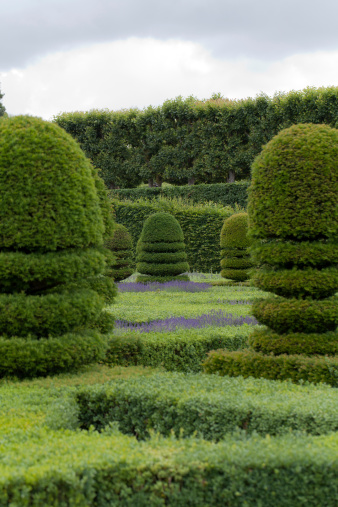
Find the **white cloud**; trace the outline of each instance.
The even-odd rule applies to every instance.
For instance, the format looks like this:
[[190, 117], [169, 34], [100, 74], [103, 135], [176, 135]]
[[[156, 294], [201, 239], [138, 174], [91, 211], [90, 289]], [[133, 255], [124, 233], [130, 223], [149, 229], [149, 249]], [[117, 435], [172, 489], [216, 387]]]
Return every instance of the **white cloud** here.
[[199, 44], [177, 40], [160, 41], [155, 39], [130, 38], [126, 40], [97, 44], [74, 50], [51, 54], [22, 69], [13, 69], [5, 73], [0, 73], [1, 90], [5, 95], [3, 103], [10, 114], [32, 114], [48, 119], [58, 112], [107, 108], [113, 110], [135, 107], [143, 108], [151, 104], [158, 105], [169, 99], [179, 95], [186, 96], [193, 95], [201, 99], [209, 97], [215, 92], [220, 92], [225, 96], [231, 98], [253, 97], [258, 93], [263, 92], [272, 95], [277, 91], [285, 91], [313, 86], [318, 87], [338, 84], [338, 51], [295, 55], [270, 64], [246, 60], [229, 61], [217, 59]]

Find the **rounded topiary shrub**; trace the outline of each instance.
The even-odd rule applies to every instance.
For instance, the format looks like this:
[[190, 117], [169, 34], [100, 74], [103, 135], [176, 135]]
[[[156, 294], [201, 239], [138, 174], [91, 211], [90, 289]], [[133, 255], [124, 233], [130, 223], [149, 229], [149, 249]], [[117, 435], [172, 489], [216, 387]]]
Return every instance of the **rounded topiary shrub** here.
[[[254, 285], [276, 295], [254, 303], [253, 313], [260, 323], [266, 325], [269, 329], [255, 331], [250, 342], [256, 350], [264, 350], [275, 353], [288, 352], [285, 344], [289, 343], [290, 353], [303, 353], [314, 348], [304, 346], [304, 335], [308, 334], [312, 343], [315, 339], [322, 344], [318, 354], [332, 354], [332, 334], [338, 326], [338, 302], [334, 295], [338, 289], [338, 158], [338, 131], [324, 125], [300, 124], [283, 130], [264, 147], [262, 152], [255, 160], [252, 167], [252, 181], [249, 191], [248, 209], [250, 224], [250, 236], [255, 240], [251, 252], [253, 260], [261, 267], [253, 277]], [[283, 335], [284, 348], [280, 348], [280, 340], [276, 340], [276, 335]], [[267, 336], [270, 332], [271, 342], [267, 348]]]
[[242, 282], [249, 279], [249, 269], [253, 266], [248, 251], [251, 241], [247, 238], [248, 226], [248, 213], [241, 213], [235, 214], [225, 220], [222, 228], [220, 237], [221, 255], [221, 276], [236, 282]]
[[[338, 353], [338, 302], [335, 295], [338, 289], [338, 131], [325, 125], [299, 124], [282, 131], [265, 146], [252, 165], [252, 178], [248, 199], [249, 235], [254, 242], [250, 250], [253, 261], [259, 268], [253, 277], [253, 282], [258, 288], [273, 293], [268, 298], [255, 301], [253, 305], [253, 314], [263, 326], [253, 331], [249, 339], [252, 352], [238, 352], [236, 357], [231, 353], [225, 353], [221, 360], [215, 356], [211, 361], [220, 361], [223, 374], [234, 374], [233, 366], [236, 362], [236, 375], [255, 375], [267, 378], [286, 378], [307, 380], [318, 382], [324, 380], [320, 372], [329, 370], [330, 358]], [[309, 356], [315, 356], [311, 363]]]
[[187, 261], [187, 256], [185, 252], [184, 236], [181, 227], [176, 218], [168, 213], [160, 212], [152, 215], [145, 220], [142, 232], [138, 242], [136, 252], [137, 256], [136, 261], [137, 261], [136, 270], [147, 278], [139, 278], [140, 281], [151, 280], [162, 281], [166, 281], [174, 279], [189, 279], [184, 273], [190, 270]]
[[103, 357], [106, 349], [106, 339], [94, 326], [102, 318], [103, 298], [85, 284], [81, 287], [81, 281], [97, 277], [104, 271], [105, 261], [98, 248], [103, 242], [103, 235], [108, 221], [103, 218], [104, 211], [99, 195], [99, 179], [90, 163], [72, 137], [58, 126], [34, 117], [19, 116], [1, 120], [0, 125], [0, 283], [1, 291], [0, 354], [0, 376], [11, 375], [22, 377], [57, 373], [99, 360]]
[[133, 251], [133, 242], [131, 234], [128, 231], [126, 227], [120, 224], [116, 224], [112, 236], [105, 240], [104, 245], [113, 255], [112, 255], [111, 259], [106, 259], [107, 265], [106, 271], [107, 275], [112, 277], [117, 282], [121, 281], [130, 276], [134, 272]]

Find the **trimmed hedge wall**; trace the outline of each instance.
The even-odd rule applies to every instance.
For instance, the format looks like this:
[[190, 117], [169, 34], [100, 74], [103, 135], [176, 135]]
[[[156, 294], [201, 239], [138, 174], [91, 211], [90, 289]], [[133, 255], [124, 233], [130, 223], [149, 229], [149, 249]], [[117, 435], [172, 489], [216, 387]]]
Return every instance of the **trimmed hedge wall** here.
[[116, 222], [125, 226], [129, 231], [133, 238], [134, 244], [136, 244], [141, 234], [144, 221], [152, 214], [159, 211], [169, 211], [178, 221], [183, 231], [188, 263], [191, 270], [206, 272], [212, 271], [215, 272], [220, 272], [220, 250], [219, 241], [220, 233], [225, 219], [232, 215], [235, 212], [230, 208], [207, 206], [196, 206], [182, 205], [174, 201], [165, 203], [166, 202], [144, 201], [134, 202], [113, 200], [113, 205], [115, 212]]
[[224, 378], [208, 375], [162, 373], [144, 377], [118, 380], [108, 385], [82, 388], [77, 395], [77, 402], [79, 406], [79, 419], [81, 428], [88, 429], [92, 426], [99, 431], [112, 422], [117, 422], [120, 432], [142, 439], [149, 437], [149, 431], [153, 430], [168, 437], [173, 429], [176, 436], [187, 437], [195, 433], [207, 440], [219, 440], [238, 429], [243, 429], [248, 433], [257, 432], [261, 434], [278, 435], [294, 429], [316, 435], [338, 430], [338, 392], [334, 389], [324, 386], [318, 388], [313, 385], [299, 386], [289, 383], [273, 382], [261, 379]]
[[27, 423], [25, 428], [17, 428], [11, 433], [10, 428], [6, 428], [2, 448], [7, 461], [0, 465], [1, 482], [0, 507], [15, 505], [22, 507], [59, 507], [63, 505], [70, 507], [128, 507], [133, 505], [139, 507], [165, 507], [207, 506], [256, 507], [260, 505], [266, 507], [317, 507], [325, 502], [325, 507], [337, 507], [338, 443], [338, 433], [315, 437], [292, 435], [273, 438], [256, 436], [249, 439], [230, 437], [217, 444], [193, 438], [181, 440], [155, 438], [146, 442], [138, 442], [135, 438], [121, 435], [62, 431], [53, 431], [43, 428], [27, 428]]
[[246, 209], [248, 196], [247, 191], [250, 181], [239, 181], [241, 182], [230, 183], [208, 184], [188, 185], [165, 187], [146, 187], [127, 189], [118, 189], [110, 190], [110, 195], [114, 198], [121, 200], [125, 199], [133, 201], [143, 198], [148, 199], [155, 199], [159, 197], [176, 198], [181, 198], [196, 203], [214, 202], [226, 206], [230, 206], [234, 207], [236, 205]]
[[209, 351], [222, 347], [232, 350], [237, 350], [247, 346], [247, 340], [251, 327], [243, 324], [240, 329], [232, 328], [214, 328], [177, 330], [169, 333], [163, 332], [140, 333], [136, 332], [125, 333], [118, 336], [111, 335], [108, 340], [108, 348], [105, 358], [102, 362], [111, 366], [128, 366], [139, 365], [151, 367], [162, 367], [169, 371], [192, 372], [198, 372], [202, 370], [202, 363], [206, 358]]
[[[215, 350], [209, 353], [207, 360], [203, 363], [204, 372], [223, 376], [225, 375], [262, 378], [274, 380], [285, 380], [289, 379], [296, 383], [306, 381], [317, 383], [323, 382], [333, 386], [338, 386], [338, 357], [331, 357], [315, 356], [309, 357], [300, 354], [290, 355], [283, 353], [277, 356], [271, 355], [264, 355], [249, 349], [241, 351], [237, 351]], [[271, 342], [271, 349], [275, 343]], [[287, 339], [287, 334], [283, 336]], [[288, 340], [287, 345], [291, 342]]]
[[[337, 422], [332, 402], [337, 395], [335, 390], [325, 386], [292, 386], [288, 383], [267, 382], [237, 379], [221, 379], [211, 376], [203, 396], [202, 387], [196, 390], [195, 403], [206, 401], [209, 392], [216, 401], [213, 385], [224, 382], [236, 387], [228, 393], [230, 398], [237, 391], [245, 409], [245, 398], [255, 397], [253, 419], [248, 421], [250, 432], [257, 423], [263, 433], [271, 427], [275, 417], [282, 432], [282, 413], [289, 403], [290, 413], [295, 415], [294, 427], [299, 422], [299, 431], [276, 436], [245, 435], [244, 430], [227, 436], [217, 443], [191, 437], [178, 439], [173, 436], [166, 438], [156, 435], [145, 441], [121, 434], [114, 424], [100, 433], [94, 430], [78, 431], [76, 396], [79, 386], [110, 381], [115, 385], [116, 375], [125, 374], [120, 368], [115, 372], [107, 368], [90, 368], [78, 376], [68, 375], [22, 383], [7, 382], [1, 386], [0, 433], [2, 459], [0, 463], [0, 507], [62, 507], [128, 507], [194, 506], [269, 507], [317, 507], [325, 502], [325, 507], [336, 507], [338, 495], [337, 483], [338, 469], [338, 432], [317, 436], [301, 434], [303, 424], [306, 431], [326, 431]], [[256, 401], [265, 394], [267, 398], [261, 402], [269, 412], [269, 399], [277, 412], [265, 418]], [[316, 407], [322, 402], [325, 412], [315, 411], [312, 420], [309, 405], [312, 398]], [[192, 424], [200, 425], [199, 417], [206, 419], [206, 412], [198, 412]], [[217, 424], [220, 431], [223, 424], [230, 426], [228, 419]], [[279, 394], [280, 407], [274, 397], [274, 388]], [[192, 397], [192, 384], [184, 392]], [[139, 377], [153, 372], [139, 371]], [[220, 395], [222, 401], [227, 394], [225, 389]], [[286, 431], [290, 420], [288, 416], [284, 426]], [[211, 431], [218, 431], [214, 425]], [[325, 419], [326, 412], [331, 416]]]

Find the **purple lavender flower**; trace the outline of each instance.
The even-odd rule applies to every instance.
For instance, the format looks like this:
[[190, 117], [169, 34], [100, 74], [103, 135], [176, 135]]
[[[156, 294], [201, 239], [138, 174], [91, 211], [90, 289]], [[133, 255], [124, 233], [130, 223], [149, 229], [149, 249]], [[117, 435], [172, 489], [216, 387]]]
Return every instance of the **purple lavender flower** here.
[[207, 283], [203, 283], [188, 281], [184, 281], [175, 280], [163, 283], [155, 282], [149, 282], [145, 284], [136, 282], [120, 283], [117, 284], [119, 292], [139, 292], [154, 291], [163, 290], [168, 291], [173, 290], [177, 291], [194, 292], [198, 292], [205, 291], [211, 289], [211, 285]]
[[187, 329], [192, 328], [196, 329], [208, 326], [222, 327], [227, 326], [240, 326], [244, 324], [249, 324], [256, 325], [258, 322], [253, 316], [234, 316], [231, 314], [225, 314], [221, 311], [215, 311], [208, 314], [204, 314], [198, 317], [188, 318], [182, 316], [178, 317], [170, 317], [165, 319], [152, 321], [148, 322], [136, 323], [120, 320], [115, 320], [115, 328], [127, 331], [136, 330], [140, 332], [150, 332], [154, 331], [158, 332], [165, 331], [173, 331], [179, 328], [183, 328]]

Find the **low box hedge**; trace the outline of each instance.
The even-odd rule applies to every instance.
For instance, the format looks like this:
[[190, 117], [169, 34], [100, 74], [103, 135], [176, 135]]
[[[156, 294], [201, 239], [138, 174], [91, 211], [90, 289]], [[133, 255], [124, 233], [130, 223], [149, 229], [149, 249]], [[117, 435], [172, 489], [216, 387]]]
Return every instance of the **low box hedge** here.
[[[122, 435], [113, 426], [100, 433], [92, 429], [88, 431], [75, 431], [76, 406], [74, 397], [79, 385], [102, 383], [126, 372], [121, 368], [92, 367], [78, 375], [67, 375], [30, 381], [1, 384], [0, 425], [0, 507], [115, 507], [204, 506], [258, 507], [319, 507], [336, 507], [338, 500], [338, 432], [317, 436], [296, 433], [275, 437], [243, 434], [228, 435], [218, 443], [193, 438], [177, 439], [173, 436], [166, 438], [156, 434], [146, 441], [137, 441], [134, 437]], [[328, 387], [306, 386], [296, 391], [304, 393], [304, 403], [309, 403], [313, 392], [317, 401], [322, 393], [323, 407], [327, 408], [326, 402], [334, 391]], [[279, 386], [278, 395], [287, 397], [294, 386], [287, 383], [267, 382], [271, 387], [269, 393], [273, 397], [273, 386]], [[249, 399], [253, 386], [250, 380], [245, 389]], [[138, 376], [152, 373], [146, 370]], [[323, 421], [325, 413], [318, 415]]]
[[141, 333], [133, 331], [119, 335], [110, 335], [108, 342], [108, 349], [103, 363], [110, 365], [130, 366], [137, 365], [156, 367], [162, 367], [169, 371], [197, 372], [202, 370], [202, 363], [206, 358], [208, 352], [225, 346], [228, 350], [237, 350], [247, 346], [247, 339], [252, 328], [248, 325], [242, 325], [239, 329], [235, 327], [225, 328], [178, 329], [171, 332], [159, 332]]
[[274, 382], [262, 379], [225, 378], [200, 374], [160, 373], [147, 377], [114, 381], [102, 386], [87, 387], [77, 394], [77, 401], [79, 405], [79, 418], [81, 426], [86, 429], [93, 425], [96, 429], [101, 430], [112, 421], [118, 421], [119, 429], [124, 433], [134, 435], [141, 439], [148, 437], [151, 429], [166, 436], [173, 430], [176, 436], [188, 436], [195, 433], [207, 440], [218, 440], [237, 429], [243, 429], [249, 433], [255, 432], [274, 435], [296, 430], [316, 435], [338, 430], [338, 390], [325, 386], [319, 387], [312, 385], [298, 386], [289, 382]]
[[309, 357], [298, 354], [292, 355], [282, 354], [277, 356], [271, 355], [265, 355], [248, 349], [239, 351], [215, 350], [210, 352], [207, 359], [203, 364], [204, 372], [225, 376], [223, 375], [251, 377], [280, 380], [285, 380], [289, 379], [296, 383], [306, 381], [317, 383], [323, 382], [333, 386], [338, 386], [338, 356], [315, 356]]
[[13, 432], [6, 428], [1, 430], [0, 495], [0, 507], [16, 506], [25, 507], [95, 507], [158, 507], [162, 506], [183, 507], [189, 506], [204, 507], [208, 506], [255, 507], [317, 507], [321, 505], [336, 507], [338, 500], [338, 433], [317, 437], [299, 436], [235, 438], [229, 438], [217, 444], [192, 438], [182, 440], [155, 438], [146, 442], [139, 442], [133, 437], [93, 432], [76, 432], [18, 428]]
[[110, 195], [120, 200], [123, 199], [136, 200], [140, 198], [155, 199], [161, 196], [163, 197], [188, 199], [193, 202], [197, 203], [212, 202], [218, 203], [224, 206], [233, 206], [238, 205], [244, 208], [247, 206], [247, 191], [250, 181], [240, 181], [233, 183], [203, 184], [193, 185], [172, 186], [168, 187], [165, 186], [152, 188], [146, 187], [127, 189], [118, 189], [110, 190]]

